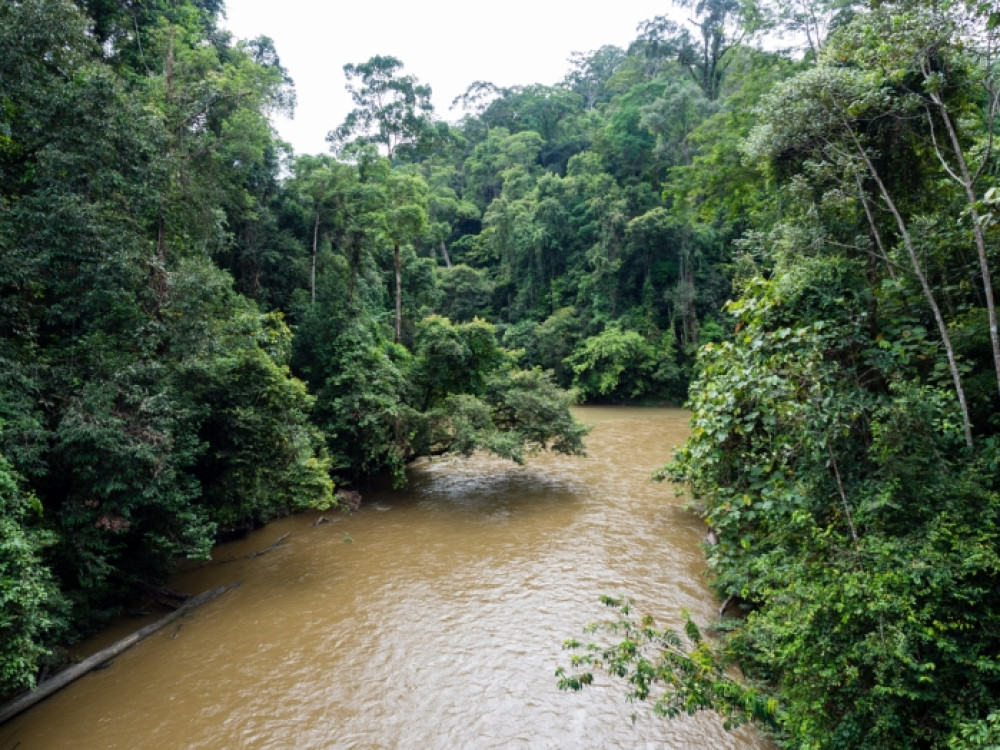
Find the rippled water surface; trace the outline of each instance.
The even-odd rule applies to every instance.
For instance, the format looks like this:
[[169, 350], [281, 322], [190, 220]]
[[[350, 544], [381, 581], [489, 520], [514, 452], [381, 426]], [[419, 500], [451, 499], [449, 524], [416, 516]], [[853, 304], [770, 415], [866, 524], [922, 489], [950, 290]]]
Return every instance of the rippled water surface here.
[[[766, 748], [753, 731], [725, 732], [716, 718], [706, 714], [670, 722], [625, 702], [621, 687], [605, 681], [576, 695], [558, 691], [553, 673], [565, 659], [559, 644], [609, 613], [597, 601], [601, 593], [626, 594], [663, 623], [676, 623], [682, 607], [708, 623], [717, 605], [703, 582], [700, 523], [682, 510], [670, 487], [649, 482], [650, 474], [686, 436], [687, 412], [665, 409], [583, 408], [578, 418], [593, 425], [588, 459], [542, 456], [521, 467], [485, 456], [429, 462], [414, 468], [408, 491], [370, 491], [361, 512], [315, 526], [319, 513], [284, 519], [235, 544], [217, 548], [213, 564], [179, 575], [170, 585], [191, 592], [239, 580], [243, 584], [117, 658], [110, 667], [87, 676], [0, 729], [0, 748], [416, 748]], [[246, 558], [290, 531], [282, 545], [261, 556]], [[122, 634], [121, 627], [104, 635], [107, 642]]]

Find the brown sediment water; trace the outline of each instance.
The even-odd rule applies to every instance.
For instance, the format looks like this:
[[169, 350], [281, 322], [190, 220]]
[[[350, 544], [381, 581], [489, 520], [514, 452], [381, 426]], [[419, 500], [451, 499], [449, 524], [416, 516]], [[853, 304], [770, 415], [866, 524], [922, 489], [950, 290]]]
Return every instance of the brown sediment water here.
[[[598, 675], [595, 686], [576, 694], [558, 691], [553, 671], [568, 660], [560, 644], [611, 613], [598, 602], [600, 594], [627, 595], [662, 624], [678, 624], [685, 608], [701, 623], [711, 623], [718, 605], [704, 583], [704, 564], [699, 544], [706, 530], [668, 486], [651, 482], [650, 475], [686, 436], [688, 414], [678, 409], [579, 408], [580, 421], [594, 425], [585, 459], [542, 455], [521, 466], [487, 456], [438, 459], [413, 467], [406, 491], [368, 491], [361, 511], [314, 527], [318, 512], [280, 520], [238, 542], [216, 548], [213, 563], [177, 575], [170, 587], [195, 592], [239, 580], [243, 585], [179, 621], [0, 728], [0, 749], [113, 748], [554, 748], [728, 748], [744, 750], [769, 747], [751, 728], [727, 733], [716, 716], [706, 713], [670, 721], [650, 715], [644, 705], [625, 702], [623, 685]], [[92, 650], [139, 625], [126, 623], [89, 645]], [[258, 557], [245, 557], [291, 532], [281, 545]]]

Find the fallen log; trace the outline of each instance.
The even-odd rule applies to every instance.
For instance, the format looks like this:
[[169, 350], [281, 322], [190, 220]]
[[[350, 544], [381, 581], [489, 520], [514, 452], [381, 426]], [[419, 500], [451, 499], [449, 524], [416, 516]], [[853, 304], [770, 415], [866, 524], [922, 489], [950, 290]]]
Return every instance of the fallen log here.
[[226, 550], [229, 555], [229, 559], [219, 560], [211, 560], [198, 567], [212, 567], [225, 564], [243, 559], [253, 559], [281, 546], [283, 541], [290, 537], [293, 532], [287, 532], [281, 536], [272, 544], [262, 549], [246, 554], [241, 557], [235, 557], [230, 549]]
[[290, 536], [292, 532], [288, 532], [280, 537], [272, 544], [260, 550], [246, 555], [245, 558], [252, 559], [262, 555], [280, 546], [282, 542]]
[[32, 691], [17, 697], [0, 707], [0, 724], [4, 723], [87, 673], [107, 664], [112, 659], [193, 609], [214, 599], [240, 584], [236, 583], [206, 591], [188, 600], [176, 610], [170, 612], [160, 619], [121, 639], [84, 660], [54, 675]]

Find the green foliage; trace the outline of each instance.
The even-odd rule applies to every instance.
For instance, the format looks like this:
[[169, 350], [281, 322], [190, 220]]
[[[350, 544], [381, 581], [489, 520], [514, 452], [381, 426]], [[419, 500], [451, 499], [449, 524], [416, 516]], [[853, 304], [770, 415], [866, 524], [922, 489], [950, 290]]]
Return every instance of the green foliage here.
[[316, 421], [326, 434], [335, 467], [351, 478], [388, 470], [399, 484], [405, 483], [405, 465], [419, 456], [454, 452], [466, 455], [481, 449], [521, 462], [525, 455], [546, 449], [569, 454], [582, 454], [585, 428], [576, 423], [569, 411], [573, 398], [542, 372], [516, 369], [510, 354], [498, 346], [494, 326], [480, 319], [456, 325], [444, 317], [428, 316], [415, 327], [413, 352], [386, 340], [384, 330], [366, 325], [361, 320], [341, 319], [339, 325], [331, 328], [327, 314], [308, 314], [300, 327], [298, 360], [309, 367], [317, 396]]
[[647, 615], [636, 620], [632, 612], [633, 604], [623, 598], [602, 596], [600, 601], [616, 612], [617, 620], [589, 625], [586, 632], [612, 635], [617, 642], [609, 644], [583, 643], [576, 639], [564, 641], [564, 648], [575, 651], [570, 658], [571, 674], [563, 667], [557, 668], [558, 686], [564, 690], [579, 690], [594, 683], [592, 669], [599, 669], [628, 683], [626, 696], [629, 701], [650, 701], [653, 713], [670, 718], [711, 709], [724, 717], [726, 727], [730, 729], [750, 721], [772, 726], [776, 724], [777, 704], [765, 695], [732, 677], [732, 655], [721, 650], [703, 635], [688, 613], [684, 612], [684, 635], [668, 628], [657, 628], [653, 619]]
[[491, 417], [494, 427], [512, 443], [512, 448], [501, 451], [488, 446], [489, 450], [516, 461], [521, 461], [524, 455], [549, 450], [568, 455], [584, 455], [584, 437], [590, 429], [576, 422], [568, 408], [575, 402], [575, 395], [556, 386], [547, 373], [536, 368], [529, 370], [514, 369], [496, 374], [488, 381], [485, 400], [491, 408]]
[[597, 50], [587, 53], [574, 52], [570, 59], [573, 67], [564, 80], [574, 92], [583, 97], [586, 108], [591, 109], [610, 100], [611, 96], [610, 86], [613, 78], [626, 60], [626, 53], [621, 49], [611, 45], [606, 45]]
[[424, 409], [431, 408], [452, 392], [479, 396], [484, 393], [487, 377], [507, 363], [506, 354], [498, 347], [493, 325], [477, 318], [468, 323], [453, 324], [446, 318], [431, 315], [418, 325], [415, 341], [416, 358], [414, 363], [413, 380], [416, 387], [424, 392]]
[[503, 335], [503, 340], [505, 347], [520, 352], [523, 359], [553, 373], [555, 381], [567, 388], [571, 385], [573, 374], [566, 361], [583, 334], [584, 323], [575, 307], [564, 307], [555, 311], [540, 323], [525, 321], [506, 328]]
[[39, 663], [49, 652], [49, 646], [64, 628], [65, 604], [51, 573], [41, 560], [41, 549], [55, 540], [52, 535], [39, 530], [36, 517], [41, 514], [41, 505], [34, 496], [24, 491], [20, 478], [15, 474], [6, 458], [0, 453], [0, 645], [0, 695], [9, 694], [20, 688], [33, 688]]
[[531, 171], [544, 141], [538, 133], [531, 130], [512, 134], [503, 128], [495, 128], [490, 131], [485, 140], [478, 144], [464, 165], [464, 172], [469, 183], [466, 194], [474, 196], [481, 205], [486, 206], [495, 199], [499, 197], [504, 184], [514, 177]]
[[193, 263], [183, 265], [171, 280], [172, 304], [163, 312], [187, 323], [171, 342], [171, 353], [178, 357], [178, 390], [191, 401], [192, 412], [199, 413], [198, 436], [201, 443], [195, 473], [204, 489], [199, 505], [208, 509], [216, 524], [238, 524], [249, 520], [260, 522], [289, 511], [310, 508], [327, 509], [334, 503], [329, 460], [323, 448], [322, 435], [308, 422], [314, 399], [306, 391], [304, 383], [290, 376], [291, 332], [278, 313], [261, 315], [254, 306], [233, 293], [229, 281], [218, 272]]
[[495, 286], [484, 271], [462, 264], [458, 264], [450, 268], [438, 269], [438, 282], [441, 292], [441, 300], [439, 307], [442, 315], [457, 322], [467, 322], [476, 317], [482, 317], [488, 314]]
[[574, 386], [580, 389], [584, 395], [597, 399], [632, 399], [644, 396], [668, 394], [672, 388], [676, 389], [679, 373], [674, 357], [672, 336], [668, 333], [662, 335], [658, 342], [652, 343], [636, 332], [613, 326], [584, 340], [566, 360], [574, 372]]
[[955, 733], [948, 740], [948, 750], [994, 750], [1000, 746], [1000, 714], [992, 711], [985, 719], [972, 722], [963, 722], [957, 726]]
[[466, 455], [482, 449], [521, 464], [525, 457], [546, 450], [571, 455], [584, 455], [583, 439], [589, 429], [575, 422], [568, 409], [573, 401], [572, 395], [558, 388], [544, 372], [536, 370], [513, 370], [492, 375], [486, 382], [482, 395], [478, 397], [468, 393], [450, 394], [434, 409], [428, 412], [428, 431], [425, 451], [432, 454], [446, 451]]

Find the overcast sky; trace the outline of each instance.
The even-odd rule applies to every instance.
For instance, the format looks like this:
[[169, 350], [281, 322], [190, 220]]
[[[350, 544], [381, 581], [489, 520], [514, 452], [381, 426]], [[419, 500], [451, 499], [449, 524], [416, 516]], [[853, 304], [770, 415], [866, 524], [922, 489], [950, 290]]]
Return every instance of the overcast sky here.
[[345, 88], [344, 64], [364, 62], [376, 54], [396, 56], [404, 63], [404, 71], [432, 87], [437, 117], [456, 120], [458, 115], [448, 111], [451, 101], [476, 80], [487, 80], [499, 86], [557, 83], [569, 69], [568, 57], [575, 51], [587, 52], [608, 44], [626, 47], [635, 37], [639, 22], [670, 12], [670, 0], [618, 0], [591, 5], [603, 10], [589, 10], [587, 4], [565, 0], [506, 0], [502, 3], [461, 0], [354, 0], [347, 2], [312, 0], [226, 0], [227, 26], [238, 38], [272, 37], [283, 64], [295, 81], [298, 101], [294, 120], [275, 122], [282, 137], [292, 143], [296, 153], [326, 153], [325, 133], [339, 125], [352, 105]]

